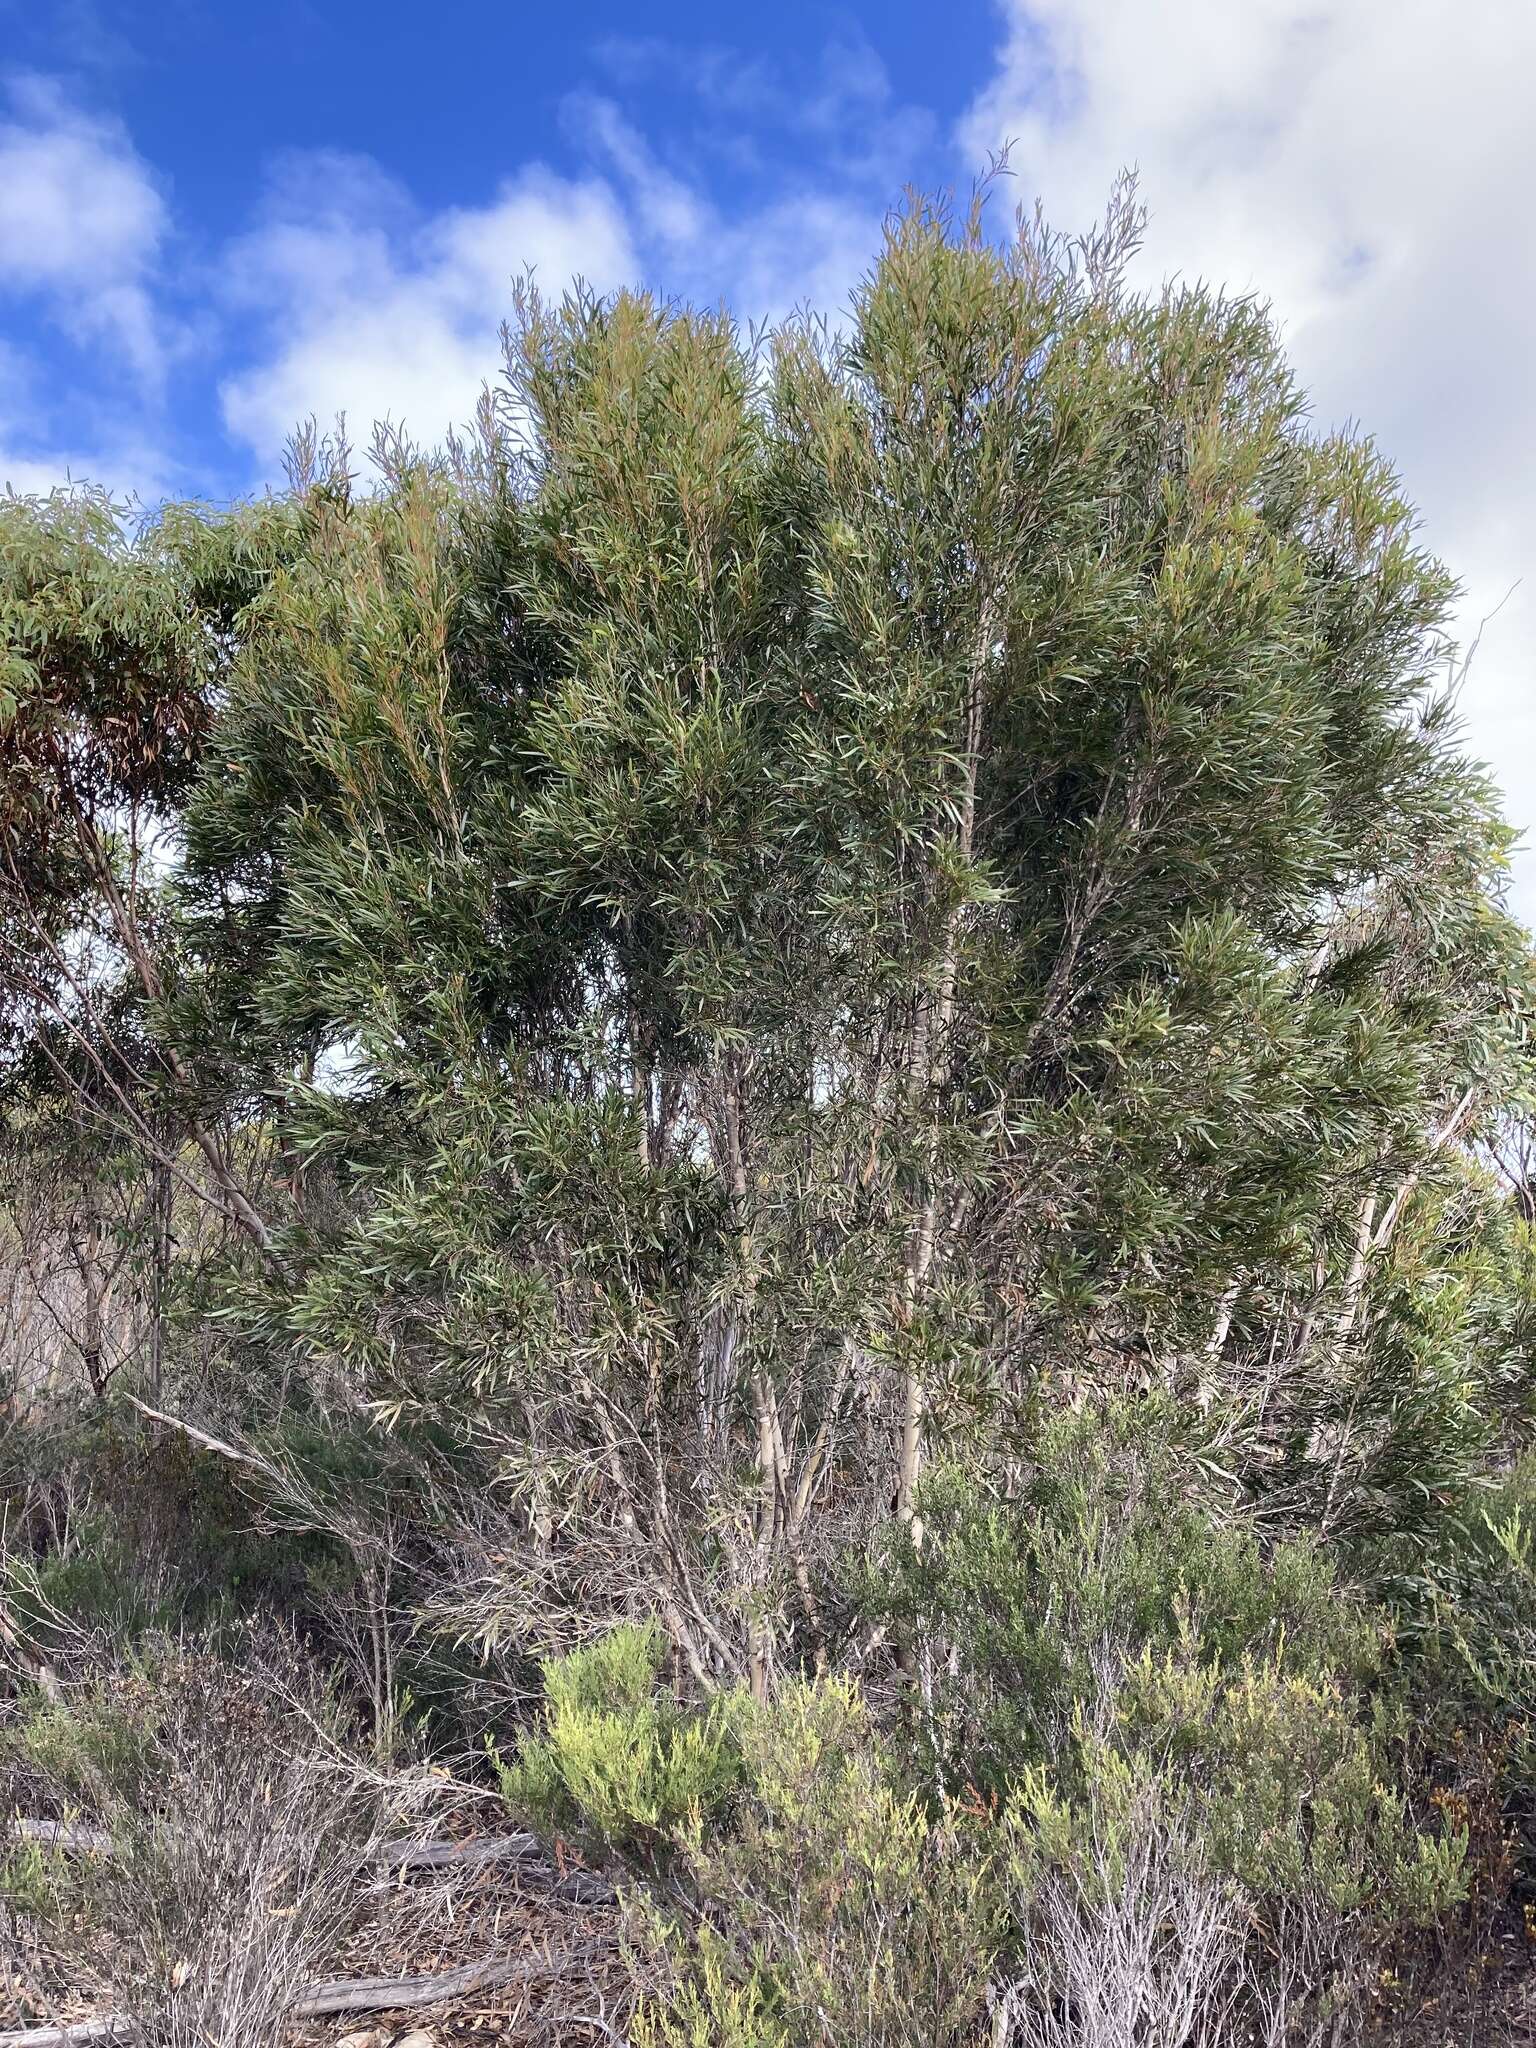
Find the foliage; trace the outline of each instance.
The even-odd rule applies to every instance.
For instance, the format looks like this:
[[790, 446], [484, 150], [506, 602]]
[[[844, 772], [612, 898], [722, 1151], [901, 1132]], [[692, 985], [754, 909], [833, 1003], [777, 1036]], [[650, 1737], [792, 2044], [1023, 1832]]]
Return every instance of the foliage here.
[[1200, 287], [1132, 289], [1142, 218], [1127, 187], [1085, 238], [918, 199], [895, 217], [843, 320], [765, 332], [641, 294], [521, 296], [475, 430], [432, 452], [381, 429], [366, 482], [344, 440], [298, 435], [288, 490], [230, 509], [170, 507], [138, 523], [91, 491], [0, 503], [0, 1208], [3, 1701], [61, 1798], [73, 1735], [27, 1708], [162, 1629], [285, 1615], [343, 1672], [385, 1760], [423, 1698], [444, 1744], [503, 1740], [508, 1800], [641, 1874], [684, 1918], [654, 1930], [675, 1988], [640, 2024], [655, 2042], [939, 2039], [1190, 2038], [1231, 2009], [1272, 2046], [1363, 2021], [1368, 1970], [1416, 1925], [1493, 1912], [1513, 1879], [1528, 1755], [1533, 1294], [1529, 939], [1504, 908], [1510, 830], [1457, 736], [1452, 583], [1375, 444], [1314, 429], [1265, 308]]
[[695, 1812], [680, 1832], [682, 1874], [713, 1917], [669, 1926], [654, 1916], [650, 1928], [670, 1948], [678, 1978], [670, 2001], [643, 2020], [639, 2038], [667, 2048], [710, 2037], [756, 2043], [958, 2043], [973, 2038], [992, 1958], [1003, 1935], [1001, 1897], [983, 1827], [951, 1806], [933, 1816], [921, 1800], [890, 1785], [878, 1742], [856, 1691], [844, 1681], [791, 1686], [770, 1706], [744, 1699], [738, 1715], [743, 1787], [727, 1830], [705, 1812]]
[[1182, 1436], [1181, 1419], [1172, 1404], [1155, 1399], [1047, 1419], [1024, 1450], [1025, 1484], [1006, 1494], [953, 1469], [935, 1471], [921, 1494], [923, 1543], [899, 1536], [853, 1576], [852, 1597], [875, 1624], [902, 1631], [917, 1649], [922, 1676], [921, 1739], [932, 1769], [946, 1782], [999, 1790], [1008, 1777], [1063, 1755], [1080, 1720], [1099, 1727], [1118, 1713], [1132, 1668], [1169, 1657], [1215, 1672], [1233, 1673], [1257, 1658], [1283, 1679], [1337, 1675], [1352, 1688], [1381, 1677], [1388, 1638], [1387, 1625], [1338, 1585], [1335, 1569], [1305, 1532], [1264, 1546], [1223, 1480]]
[[717, 1702], [700, 1714], [683, 1712], [663, 1696], [658, 1685], [664, 1640], [653, 1626], [618, 1628], [595, 1645], [544, 1664], [545, 1720], [542, 1733], [522, 1738], [513, 1763], [496, 1762], [503, 1795], [514, 1812], [553, 1827], [589, 1830], [604, 1849], [624, 1851], [653, 1865], [688, 1818], [714, 1810], [733, 1792], [740, 1768], [730, 1714]]

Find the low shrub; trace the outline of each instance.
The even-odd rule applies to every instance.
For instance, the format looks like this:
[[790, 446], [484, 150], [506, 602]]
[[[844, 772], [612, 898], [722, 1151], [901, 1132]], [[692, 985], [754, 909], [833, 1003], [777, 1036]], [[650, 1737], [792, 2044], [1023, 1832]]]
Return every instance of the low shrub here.
[[76, 1858], [61, 1880], [39, 1885], [36, 1872], [18, 1872], [30, 1885], [28, 1908], [53, 1919], [145, 2041], [167, 2048], [204, 2048], [213, 2041], [278, 2048], [294, 1996], [334, 1953], [358, 1911], [378, 1849], [408, 1818], [410, 1791], [351, 1762], [351, 1731], [326, 1690], [307, 1681], [293, 1641], [247, 1632], [238, 1662], [199, 1646], [154, 1643], [131, 1671], [26, 1716], [11, 1742], [14, 1761], [51, 1812], [84, 1812], [110, 1838], [110, 1852]]
[[495, 1759], [503, 1794], [511, 1810], [535, 1823], [588, 1840], [600, 1852], [617, 1854], [653, 1871], [667, 1858], [678, 1831], [693, 1819], [720, 1808], [739, 1784], [740, 1764], [732, 1702], [721, 1698], [699, 1711], [686, 1711], [669, 1698], [659, 1681], [665, 1641], [655, 1625], [618, 1627], [593, 1645], [542, 1665], [545, 1701], [542, 1731], [522, 1739], [512, 1760]]
[[935, 1471], [922, 1492], [920, 1547], [900, 1527], [855, 1575], [855, 1595], [868, 1622], [906, 1646], [919, 1683], [913, 1730], [922, 1771], [944, 1785], [1000, 1792], [1022, 1770], [1060, 1757], [1080, 1711], [1096, 1723], [1115, 1713], [1129, 1666], [1149, 1650], [1230, 1669], [1247, 1657], [1272, 1658], [1285, 1673], [1335, 1673], [1349, 1686], [1363, 1686], [1381, 1675], [1391, 1628], [1349, 1594], [1316, 1544], [1301, 1537], [1264, 1546], [1229, 1502], [1213, 1501], [1206, 1474], [1178, 1447], [1173, 1411], [1154, 1401], [1050, 1420], [1030, 1449], [1028, 1482], [1007, 1495], [953, 1469]]
[[1465, 1815], [1415, 1774], [1419, 1748], [1387, 1618], [1344, 1586], [1313, 1543], [1264, 1542], [1232, 1512], [1220, 1519], [1176, 1447], [1129, 1411], [1053, 1424], [1029, 1484], [1010, 1500], [949, 1472], [924, 1491], [922, 1543], [896, 1535], [885, 1580], [866, 1572], [866, 1608], [906, 1651], [910, 1673], [883, 1717], [846, 1681], [792, 1682], [766, 1703], [735, 1693], [689, 1708], [661, 1687], [662, 1639], [634, 1628], [546, 1668], [546, 1720], [503, 1779], [512, 1803], [590, 1836], [665, 1883], [670, 1915], [647, 1923], [674, 1985], [641, 2027], [656, 2047], [978, 2039], [983, 2023], [1020, 2048], [1093, 2048], [1122, 2042], [1225, 2043], [1232, 2027], [1273, 2044], [1346, 2039], [1366, 2021], [1381, 1974], [1422, 1928], [1448, 1924], [1476, 1882]]
[[703, 2043], [733, 2042], [740, 2048], [948, 2048], [975, 2039], [1005, 1923], [991, 1818], [944, 1801], [938, 1808], [891, 1782], [886, 1755], [855, 1688], [845, 1680], [791, 1684], [770, 1704], [739, 1697], [733, 1715], [741, 1763], [741, 1786], [726, 1826], [696, 1811], [678, 1837], [680, 1872], [698, 1909], [694, 1916], [651, 1914], [647, 1925], [671, 1964], [673, 1992], [642, 2015], [634, 2038], [646, 2048], [703, 2048]]

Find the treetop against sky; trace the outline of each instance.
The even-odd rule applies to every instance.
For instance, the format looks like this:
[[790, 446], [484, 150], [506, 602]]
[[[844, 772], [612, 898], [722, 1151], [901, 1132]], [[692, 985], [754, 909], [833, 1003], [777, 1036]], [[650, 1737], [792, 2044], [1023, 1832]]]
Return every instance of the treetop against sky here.
[[[83, 475], [142, 497], [237, 494], [274, 481], [294, 422], [345, 410], [358, 433], [385, 414], [428, 441], [471, 412], [520, 271], [553, 290], [578, 273], [600, 290], [636, 280], [759, 320], [806, 302], [836, 312], [875, 249], [881, 218], [904, 184], [965, 187], [994, 151], [1012, 144], [999, 210], [1040, 197], [1059, 226], [1085, 227], [1123, 166], [1136, 166], [1151, 219], [1139, 276], [1196, 275], [1273, 300], [1320, 427], [1356, 421], [1382, 440], [1427, 516], [1427, 537], [1464, 581], [1463, 633], [1494, 612], [1463, 700], [1473, 744], [1498, 770], [1517, 824], [1536, 822], [1536, 722], [1528, 683], [1535, 649], [1535, 297], [1523, 208], [1536, 168], [1526, 97], [1536, 55], [1536, 13], [1522, 0], [1247, 1], [1038, 0], [822, 9], [794, 0], [720, 14], [684, 0], [646, 16], [608, 0], [576, 10], [514, 9], [468, 0], [429, 23], [402, 0], [278, 0], [258, 13], [201, 0], [0, 0], [0, 478], [27, 492]], [[1536, 861], [1517, 867], [1517, 900], [1536, 911]]]

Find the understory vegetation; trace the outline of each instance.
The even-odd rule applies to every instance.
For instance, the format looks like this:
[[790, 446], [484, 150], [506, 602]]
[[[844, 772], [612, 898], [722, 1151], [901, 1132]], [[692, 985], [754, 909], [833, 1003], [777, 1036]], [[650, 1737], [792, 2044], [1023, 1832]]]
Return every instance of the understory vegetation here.
[[727, 317], [631, 296], [518, 297], [502, 378], [460, 440], [432, 453], [383, 428], [367, 461], [306, 429], [280, 495], [134, 517], [88, 488], [0, 501], [0, 1776], [8, 1814], [96, 1832], [112, 1853], [63, 1855], [33, 1828], [0, 1845], [0, 1959], [22, 2012], [46, 1940], [70, 1942], [150, 2043], [270, 2044], [347, 1929], [351, 1882], [449, 1777], [621, 1886], [634, 2048], [1204, 2048], [1391, 2040], [1452, 1982], [1473, 2002], [1496, 1934], [1536, 1932], [1536, 1292], [1531, 939], [1504, 906], [1511, 831], [1457, 737], [1453, 586], [1375, 445], [1313, 424], [1263, 308], [1199, 288], [1131, 289], [1140, 218], [1128, 191], [1084, 241], [914, 201], [843, 319], [745, 336]]

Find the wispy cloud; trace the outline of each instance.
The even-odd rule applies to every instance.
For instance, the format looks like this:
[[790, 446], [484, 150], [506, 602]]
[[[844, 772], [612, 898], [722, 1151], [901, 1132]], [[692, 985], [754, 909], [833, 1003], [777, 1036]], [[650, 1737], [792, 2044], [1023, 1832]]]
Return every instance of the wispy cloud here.
[[579, 273], [603, 291], [628, 280], [636, 265], [627, 223], [611, 189], [599, 179], [566, 180], [537, 165], [524, 168], [483, 205], [421, 215], [405, 191], [368, 160], [323, 154], [287, 159], [273, 183], [263, 223], [229, 252], [226, 277], [229, 302], [255, 335], [254, 357], [220, 385], [225, 425], [270, 473], [296, 423], [312, 414], [324, 422], [344, 411], [362, 434], [386, 416], [430, 444], [471, 417], [482, 383], [494, 367], [497, 325], [508, 309], [513, 277], [526, 271], [558, 290]]
[[[423, 213], [406, 188], [368, 159], [323, 153], [293, 156], [274, 167], [262, 221], [227, 252], [223, 270], [226, 302], [249, 338], [247, 361], [224, 377], [220, 391], [224, 425], [269, 474], [297, 420], [345, 411], [359, 437], [385, 415], [427, 443], [467, 418], [496, 360], [496, 334], [518, 275], [531, 270], [541, 287], [558, 293], [577, 275], [598, 290], [645, 282], [667, 295], [728, 304], [746, 321], [781, 317], [803, 302], [838, 308], [869, 258], [891, 190], [888, 158], [906, 115], [894, 104], [886, 75], [865, 45], [851, 44], [827, 51], [797, 95], [770, 68], [736, 65], [733, 131], [738, 141], [794, 104], [794, 133], [821, 139], [729, 210], [711, 196], [709, 120], [691, 127], [689, 151], [665, 155], [613, 94], [573, 93], [564, 101], [562, 124], [581, 171], [565, 178], [538, 164], [524, 165], [480, 205]], [[718, 54], [673, 62], [673, 86], [702, 100], [727, 62]], [[613, 58], [618, 84], [668, 61], [667, 45], [631, 43]]]
[[687, 97], [692, 104], [686, 144], [697, 168], [722, 159], [782, 180], [784, 141], [799, 141], [804, 161], [801, 171], [833, 184], [874, 183], [884, 188], [884, 198], [906, 181], [934, 138], [937, 124], [930, 110], [898, 100], [882, 58], [863, 35], [851, 30], [816, 49], [776, 63], [723, 44], [703, 45], [658, 36], [609, 38], [596, 47], [597, 62], [621, 95], [640, 87]]
[[639, 263], [634, 281], [648, 281], [666, 294], [706, 303], [724, 302], [745, 323], [779, 320], [804, 303], [835, 312], [843, 307], [853, 284], [871, 257], [888, 195], [861, 182], [830, 176], [823, 165], [797, 176], [780, 177], [776, 188], [734, 211], [714, 203], [704, 182], [691, 183], [667, 167], [614, 101], [585, 93], [566, 102], [567, 124], [611, 177], [631, 225]]
[[157, 388], [165, 369], [165, 343], [153, 296], [153, 275], [169, 226], [168, 210], [158, 181], [118, 123], [82, 110], [54, 81], [24, 76], [8, 84], [9, 116], [0, 120], [0, 283], [16, 293], [34, 296], [63, 332], [98, 351], [106, 373], [125, 368], [144, 386]]

